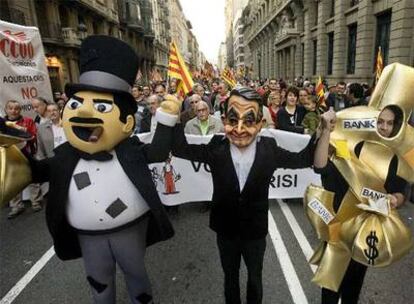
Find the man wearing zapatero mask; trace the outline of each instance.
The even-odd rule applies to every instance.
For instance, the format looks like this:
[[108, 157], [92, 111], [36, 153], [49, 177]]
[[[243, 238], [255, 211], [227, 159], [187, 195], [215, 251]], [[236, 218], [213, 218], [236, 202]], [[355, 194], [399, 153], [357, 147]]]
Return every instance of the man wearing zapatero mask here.
[[298, 153], [293, 153], [278, 147], [276, 139], [258, 136], [263, 123], [263, 115], [260, 95], [254, 90], [247, 88], [237, 88], [231, 91], [230, 95], [224, 104], [224, 114], [223, 118], [225, 135], [215, 135], [207, 145], [196, 145], [188, 144], [184, 135], [182, 128], [178, 128], [174, 140], [173, 154], [178, 157], [206, 163], [210, 166], [214, 187], [210, 220], [210, 228], [217, 233], [217, 243], [225, 278], [224, 286], [226, 303], [241, 304], [239, 282], [239, 269], [242, 255], [246, 264], [248, 273], [247, 294], [247, 304], [262, 303], [262, 268], [268, 230], [268, 211], [269, 207], [268, 198], [269, 184], [274, 172], [277, 168], [295, 168], [310, 167], [313, 163], [314, 158], [320, 153], [320, 144], [329, 142], [330, 130], [335, 122], [335, 113], [331, 111], [326, 112], [322, 117], [322, 124], [319, 141], [315, 145], [315, 137], [311, 138], [307, 147]]
[[68, 141], [56, 148], [54, 158], [38, 161], [29, 158], [33, 182], [51, 182], [46, 215], [47, 224], [53, 239], [56, 254], [62, 261], [83, 257], [87, 280], [90, 284], [95, 303], [115, 303], [115, 264], [119, 265], [124, 274], [131, 303], [152, 303], [152, 293], [144, 263], [146, 246], [172, 237], [174, 232], [153, 183], [148, 163], [164, 161], [168, 157], [172, 142], [173, 127], [178, 117], [180, 104], [173, 96], [167, 96], [156, 114], [158, 125], [151, 144], [143, 144], [135, 137], [131, 137], [135, 124], [134, 115], [137, 109], [136, 103], [130, 92], [138, 67], [138, 58], [133, 49], [125, 43], [115, 38], [104, 36], [90, 36], [82, 43], [80, 55], [80, 67], [81, 73], [79, 83], [66, 85], [66, 94], [70, 97], [63, 111], [63, 128]]

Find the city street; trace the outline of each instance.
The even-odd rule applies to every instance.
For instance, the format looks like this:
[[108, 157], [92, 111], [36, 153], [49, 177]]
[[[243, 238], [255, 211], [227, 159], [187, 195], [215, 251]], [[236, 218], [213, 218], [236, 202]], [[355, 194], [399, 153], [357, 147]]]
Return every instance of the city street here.
[[[6, 220], [8, 208], [2, 208], [0, 215], [0, 278], [1, 304], [9, 303], [24, 304], [39, 303], [43, 304], [52, 303], [66, 304], [79, 303], [91, 303], [91, 297], [85, 276], [81, 260], [62, 262], [50, 250], [52, 244], [44, 221], [44, 211], [35, 214], [28, 207], [24, 214], [13, 220]], [[180, 206], [179, 213], [171, 216], [176, 233], [175, 237], [166, 242], [150, 247], [147, 252], [147, 267], [152, 282], [155, 302], [161, 304], [187, 303], [191, 304], [206, 303], [224, 303], [222, 286], [223, 277], [215, 241], [215, 235], [208, 227], [208, 213], [201, 213], [201, 204], [194, 203]], [[311, 248], [316, 248], [318, 242], [304, 213], [302, 205], [297, 201], [286, 203], [272, 200], [269, 219], [269, 233], [263, 271], [264, 285], [264, 303], [320, 303], [320, 292], [318, 287], [311, 282], [313, 271], [306, 261], [312, 253]], [[414, 273], [414, 250], [409, 255], [390, 267], [382, 269], [369, 269], [360, 299], [360, 303], [375, 304], [412, 303], [414, 296], [412, 285]], [[409, 225], [414, 233], [414, 204], [406, 203], [399, 211], [404, 222]], [[117, 293], [118, 303], [129, 303], [122, 274], [118, 272], [117, 285]], [[241, 287], [245, 299], [246, 272], [243, 265], [241, 273]], [[30, 282], [30, 274], [33, 278]]]

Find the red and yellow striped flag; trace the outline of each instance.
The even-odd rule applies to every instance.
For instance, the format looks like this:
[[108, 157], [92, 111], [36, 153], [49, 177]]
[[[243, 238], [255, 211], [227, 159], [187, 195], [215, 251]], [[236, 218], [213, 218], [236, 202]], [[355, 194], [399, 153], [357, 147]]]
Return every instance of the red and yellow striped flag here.
[[221, 78], [232, 88], [236, 86], [236, 81], [232, 73], [229, 68], [226, 67], [222, 72], [221, 74]]
[[177, 88], [177, 93], [183, 96], [187, 95], [191, 91], [194, 84], [193, 80], [189, 72], [181, 55], [180, 54], [175, 42], [172, 42], [170, 48], [169, 55], [168, 76], [180, 80], [180, 82]]
[[379, 46], [376, 59], [375, 79], [375, 84], [377, 84], [382, 72], [382, 71], [384, 67], [383, 59], [381, 50], [381, 46]]
[[318, 98], [318, 107], [322, 107], [326, 109], [325, 95], [324, 86], [321, 79], [321, 76], [319, 76], [319, 78], [315, 88], [315, 91]]

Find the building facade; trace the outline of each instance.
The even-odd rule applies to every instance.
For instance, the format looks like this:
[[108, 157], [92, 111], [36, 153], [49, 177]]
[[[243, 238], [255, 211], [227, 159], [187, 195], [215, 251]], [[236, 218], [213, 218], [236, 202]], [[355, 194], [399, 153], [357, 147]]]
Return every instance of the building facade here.
[[79, 0], [75, 1], [53, 0], [48, 1], [38, 0], [1, 0], [0, 5], [0, 19], [19, 24], [38, 27], [42, 38], [51, 83], [53, 91], [63, 91], [66, 83], [79, 81], [79, 52], [81, 41], [90, 35], [109, 35], [120, 39], [131, 45], [136, 51], [140, 59], [140, 67], [143, 77], [147, 82], [151, 71], [156, 62], [154, 56], [154, 42], [155, 36], [153, 28], [153, 14], [151, 3], [146, 0]]
[[396, 62], [408, 65], [414, 66], [414, 1], [408, 0], [317, 0], [313, 1], [299, 0], [250, 0], [243, 13], [245, 26], [245, 43], [248, 47], [251, 54], [249, 60], [253, 68], [255, 78], [281, 77], [291, 81], [296, 77], [300, 75], [310, 79], [315, 79], [320, 75], [331, 83], [343, 80], [349, 82], [357, 81], [372, 83], [377, 50], [381, 47], [385, 64]]
[[169, 19], [170, 13], [168, 4], [168, 0], [152, 0], [153, 14], [153, 30], [155, 34], [154, 49], [154, 54], [155, 64], [154, 68], [164, 78], [166, 78], [167, 74], [169, 54], [169, 48], [171, 40], [170, 31], [170, 24]]
[[227, 57], [226, 44], [225, 42], [221, 42], [219, 49], [218, 60], [218, 64], [217, 64], [219, 69], [222, 70], [227, 66]]
[[233, 45], [234, 63], [234, 67], [237, 71], [238, 70], [245, 66], [245, 61], [244, 44], [243, 25], [242, 12], [240, 9], [236, 14], [234, 19], [233, 34]]

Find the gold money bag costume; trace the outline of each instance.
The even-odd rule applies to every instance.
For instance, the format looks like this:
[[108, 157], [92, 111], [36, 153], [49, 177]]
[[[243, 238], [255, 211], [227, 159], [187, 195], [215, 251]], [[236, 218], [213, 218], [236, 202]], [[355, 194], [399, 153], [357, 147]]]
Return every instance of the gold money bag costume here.
[[16, 144], [25, 145], [27, 140], [33, 139], [32, 138], [31, 134], [24, 132], [8, 126], [3, 118], [0, 118], [0, 207], [4, 202], [8, 202], [11, 199], [18, 193], [22, 191], [31, 180], [31, 174], [28, 162]]
[[[414, 107], [414, 68], [395, 63], [385, 68], [371, 98], [369, 105], [353, 107], [338, 112], [335, 130], [331, 135], [331, 144], [336, 150], [336, 154], [331, 157], [331, 161], [349, 185], [348, 189], [336, 213], [333, 208], [334, 193], [313, 185], [309, 186], [306, 192], [304, 202], [305, 211], [321, 242], [309, 262], [319, 266], [312, 281], [323, 287], [337, 292], [342, 281], [351, 258], [364, 265], [372, 267], [381, 267], [389, 265], [401, 258], [411, 249], [413, 243], [410, 231], [402, 222], [396, 210], [390, 208], [387, 192], [384, 187], [392, 158], [398, 157], [397, 175], [409, 182], [414, 182], [414, 128], [407, 123]], [[403, 118], [401, 127], [394, 136], [387, 138], [380, 135], [377, 130], [376, 125], [379, 114], [386, 106], [396, 106], [401, 110]], [[355, 155], [355, 148], [359, 143], [363, 143], [360, 155]]]

